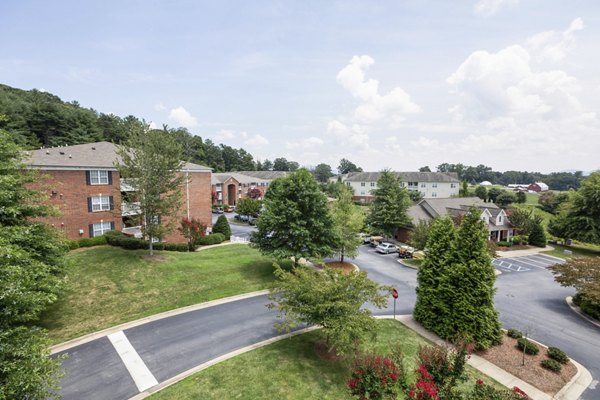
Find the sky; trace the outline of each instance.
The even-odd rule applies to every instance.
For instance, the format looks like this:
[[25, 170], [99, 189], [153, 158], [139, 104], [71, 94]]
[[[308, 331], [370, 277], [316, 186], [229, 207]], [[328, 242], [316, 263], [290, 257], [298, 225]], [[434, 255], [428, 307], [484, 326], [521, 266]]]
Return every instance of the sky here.
[[0, 83], [27, 90], [36, 88], [102, 112], [140, 117], [155, 126], [186, 127], [194, 135], [246, 150], [260, 160], [284, 157], [309, 167], [325, 162], [335, 169], [343, 157], [371, 172], [387, 168], [404, 172], [443, 163], [484, 164], [496, 170], [523, 170], [545, 172], [568, 170], [597, 170], [600, 166], [600, 2], [593, 0], [524, 0], [260, 1], [160, 1], [154, 0], [52, 1], [0, 1]]

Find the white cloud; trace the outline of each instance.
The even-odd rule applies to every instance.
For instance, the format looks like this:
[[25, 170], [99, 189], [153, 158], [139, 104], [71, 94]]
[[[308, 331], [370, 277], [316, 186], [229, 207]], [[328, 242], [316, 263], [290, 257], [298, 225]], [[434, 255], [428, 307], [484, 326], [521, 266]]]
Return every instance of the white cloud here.
[[234, 131], [225, 129], [221, 129], [214, 137], [215, 139], [219, 141], [228, 141], [236, 138], [236, 135]]
[[582, 18], [576, 18], [564, 32], [548, 31], [539, 33], [529, 38], [526, 43], [536, 61], [542, 63], [546, 61], [553, 62], [560, 62], [564, 60], [568, 54], [575, 46], [575, 32], [583, 30], [584, 26]]
[[310, 149], [324, 144], [324, 141], [322, 139], [312, 136], [310, 137], [304, 138], [298, 141], [286, 142], [286, 147], [289, 149]]
[[189, 113], [183, 106], [181, 106], [170, 110], [168, 118], [176, 123], [177, 125], [188, 128], [192, 128], [198, 126], [198, 122], [196, 118]]
[[420, 107], [412, 101], [409, 94], [399, 87], [393, 88], [389, 93], [382, 95], [378, 93], [379, 81], [372, 79], [365, 80], [365, 74], [368, 69], [374, 62], [373, 58], [367, 55], [355, 56], [350, 60], [349, 64], [338, 73], [336, 78], [337, 82], [355, 98], [361, 101], [354, 113], [354, 117], [359, 123], [366, 124], [371, 124], [381, 122], [394, 126], [406, 119], [405, 115], [420, 112]]
[[350, 127], [337, 120], [333, 120], [328, 123], [327, 130], [327, 135], [333, 138], [338, 142], [352, 147], [365, 148], [369, 148], [369, 137], [364, 128], [356, 124]]
[[495, 14], [502, 9], [506, 8], [510, 8], [519, 4], [519, 0], [479, 0], [474, 6], [474, 13], [486, 17], [491, 16]]
[[168, 109], [161, 103], [157, 103], [159, 104], [155, 104], [154, 109], [157, 111], [165, 111]]
[[149, 125], [149, 128], [152, 129], [157, 129], [159, 128], [157, 124], [153, 121], [151, 121]]
[[270, 143], [267, 138], [259, 134], [256, 134], [244, 141], [245, 144], [250, 146], [254, 146], [258, 147], [267, 145]]

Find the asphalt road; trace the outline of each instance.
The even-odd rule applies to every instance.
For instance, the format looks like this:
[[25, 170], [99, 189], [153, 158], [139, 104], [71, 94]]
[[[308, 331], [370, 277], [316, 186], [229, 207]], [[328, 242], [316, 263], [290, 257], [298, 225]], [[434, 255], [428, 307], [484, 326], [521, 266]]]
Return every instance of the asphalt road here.
[[[155, 321], [123, 331], [125, 335], [152, 375], [160, 382], [216, 357], [278, 335], [272, 327], [277, 315], [264, 306], [269, 302], [265, 295], [252, 298], [224, 304]], [[574, 294], [572, 290], [560, 287], [553, 280], [552, 274], [545, 269], [542, 262], [531, 259], [521, 263], [522, 268], [504, 266], [504, 272], [497, 280], [496, 306], [505, 327], [528, 331], [531, 337], [547, 344], [559, 347], [588, 368], [596, 381], [600, 376], [600, 329], [573, 313], [565, 303], [565, 297]], [[138, 393], [138, 387], [106, 336], [66, 351], [71, 356], [62, 364], [67, 373], [61, 382], [63, 399], [126, 399]], [[398, 264], [397, 254], [381, 255], [368, 246], [362, 246], [355, 262], [377, 282], [395, 287], [399, 293], [396, 310], [398, 314], [411, 314], [415, 301], [416, 271]], [[582, 395], [583, 400], [600, 399], [600, 389], [591, 387]], [[392, 312], [393, 301], [390, 296], [388, 309], [374, 310], [374, 314], [388, 314]], [[232, 228], [246, 228], [248, 234], [253, 228], [232, 224]], [[518, 258], [513, 264], [519, 264]]]

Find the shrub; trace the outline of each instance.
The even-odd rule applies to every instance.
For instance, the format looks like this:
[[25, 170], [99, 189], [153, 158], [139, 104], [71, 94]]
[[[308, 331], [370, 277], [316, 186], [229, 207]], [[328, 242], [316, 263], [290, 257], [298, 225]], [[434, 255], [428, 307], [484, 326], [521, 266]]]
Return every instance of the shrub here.
[[73, 250], [79, 248], [79, 244], [78, 240], [66, 240], [66, 243], [69, 249], [69, 250]]
[[503, 247], [509, 247], [513, 244], [511, 242], [505, 241], [498, 241], [497, 244], [498, 246]]
[[566, 353], [560, 349], [555, 347], [549, 347], [547, 351], [548, 357], [562, 364], [565, 364], [569, 362], [569, 359]]
[[396, 399], [397, 388], [404, 386], [405, 378], [401, 352], [399, 356], [394, 359], [390, 357], [374, 356], [367, 356], [359, 357], [355, 362], [352, 371], [351, 378], [345, 382], [352, 396], [362, 399]]
[[164, 250], [168, 251], [185, 252], [189, 251], [189, 247], [187, 243], [164, 243]]
[[525, 352], [526, 354], [533, 355], [537, 355], [539, 352], [539, 347], [534, 343], [530, 341], [525, 338], [521, 338], [517, 340], [517, 346], [520, 350]]
[[231, 235], [231, 229], [229, 223], [227, 219], [224, 215], [222, 215], [218, 217], [217, 221], [213, 227], [212, 232], [215, 233], [222, 233], [225, 238], [225, 240], [229, 240]]
[[103, 234], [102, 236], [98, 236], [91, 238], [83, 238], [75, 240], [67, 240], [67, 244], [70, 250], [76, 249], [82, 247], [90, 247], [107, 244], [107, 239]]
[[224, 235], [220, 233], [214, 233], [209, 235], [208, 235], [198, 240], [198, 244], [201, 245], [211, 245], [218, 244], [224, 241], [225, 239]]
[[516, 235], [512, 237], [512, 240], [513, 244], [518, 245], [524, 245], [528, 244], [528, 236], [526, 235]]
[[466, 378], [464, 371], [467, 358], [473, 347], [463, 342], [457, 342], [455, 345], [456, 351], [451, 351], [447, 348], [438, 346], [420, 346], [418, 354], [419, 364], [424, 367], [431, 376], [436, 385], [448, 394], [456, 384]]
[[580, 307], [581, 311], [593, 318], [600, 320], [600, 302], [595, 301], [590, 299], [589, 298], [578, 293], [573, 298], [573, 303]]
[[465, 400], [524, 400], [529, 399], [527, 394], [517, 387], [513, 387], [513, 389], [497, 389], [490, 385], [485, 384], [483, 380], [478, 379], [472, 390], [466, 395]]
[[510, 337], [515, 339], [519, 339], [523, 337], [523, 333], [516, 329], [510, 329], [507, 331], [507, 335]]
[[560, 363], [557, 361], [553, 359], [546, 359], [541, 361], [541, 366], [546, 369], [550, 370], [554, 372], [560, 372], [562, 367]]

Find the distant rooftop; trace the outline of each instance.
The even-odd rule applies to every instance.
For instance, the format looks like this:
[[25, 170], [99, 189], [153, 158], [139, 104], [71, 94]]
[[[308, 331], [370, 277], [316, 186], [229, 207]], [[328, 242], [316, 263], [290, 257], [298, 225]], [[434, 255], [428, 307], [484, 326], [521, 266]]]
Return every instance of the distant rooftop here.
[[[399, 177], [402, 182], [442, 182], [459, 183], [458, 174], [451, 172], [447, 173], [437, 172], [392, 172]], [[374, 182], [378, 180], [382, 172], [355, 172], [346, 174], [342, 179], [346, 181], [355, 182]]]

